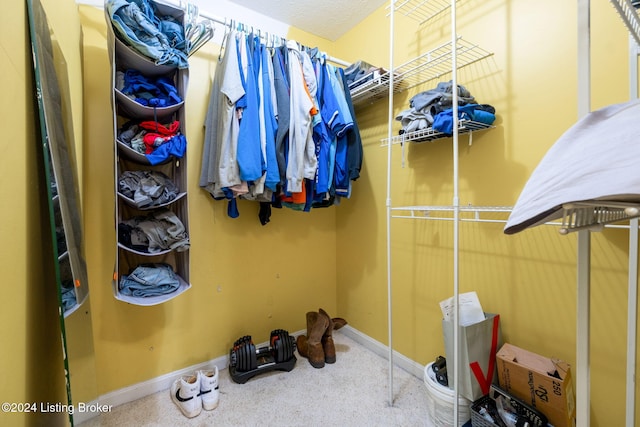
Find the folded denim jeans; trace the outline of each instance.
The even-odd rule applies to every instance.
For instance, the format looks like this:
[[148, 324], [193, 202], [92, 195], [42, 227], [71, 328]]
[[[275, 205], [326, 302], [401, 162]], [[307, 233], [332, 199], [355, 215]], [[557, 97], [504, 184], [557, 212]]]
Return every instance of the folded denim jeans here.
[[183, 69], [188, 68], [188, 57], [186, 51], [187, 47], [182, 26], [170, 17], [157, 17], [153, 5], [147, 0], [108, 0], [105, 6], [115, 31], [120, 39], [143, 55], [149, 57], [159, 65], [173, 65]]
[[176, 291], [179, 287], [180, 283], [176, 274], [171, 266], [165, 263], [151, 263], [149, 264], [142, 264], [137, 267], [128, 275], [123, 275], [120, 281], [120, 291], [123, 295], [137, 297], [151, 297], [165, 295]]

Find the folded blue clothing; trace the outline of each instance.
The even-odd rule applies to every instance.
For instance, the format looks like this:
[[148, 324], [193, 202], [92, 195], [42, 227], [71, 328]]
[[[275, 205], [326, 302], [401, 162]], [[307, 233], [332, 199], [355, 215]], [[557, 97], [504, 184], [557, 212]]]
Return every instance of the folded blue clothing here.
[[63, 283], [60, 289], [60, 294], [63, 307], [63, 311], [67, 311], [75, 306], [77, 303], [74, 286], [72, 282], [68, 283]]
[[119, 288], [122, 295], [138, 297], [150, 297], [166, 295], [176, 291], [179, 287], [180, 283], [176, 274], [170, 265], [165, 263], [151, 263], [147, 264], [142, 264], [137, 267], [128, 275], [122, 275]]
[[118, 72], [119, 76], [118, 80], [123, 86], [118, 88], [122, 93], [132, 98], [137, 102], [145, 106], [160, 107], [165, 107], [177, 104], [183, 101], [171, 79], [164, 76], [152, 79], [144, 76], [139, 71], [132, 69], [128, 69], [124, 72]]
[[150, 154], [145, 155], [151, 165], [156, 165], [168, 160], [171, 155], [177, 158], [182, 158], [186, 151], [186, 138], [183, 134], [178, 134], [166, 142], [154, 149], [154, 151]]
[[496, 118], [494, 114], [490, 112], [476, 108], [473, 113], [473, 119], [474, 121], [490, 125], [494, 122]]
[[[471, 120], [490, 125], [495, 121], [495, 115], [483, 109], [479, 109], [477, 104], [468, 104], [463, 106], [458, 106], [458, 116], [459, 120]], [[453, 131], [453, 109], [448, 109], [439, 113], [434, 117], [434, 121], [432, 126], [433, 130], [443, 133], [447, 135], [452, 135]]]

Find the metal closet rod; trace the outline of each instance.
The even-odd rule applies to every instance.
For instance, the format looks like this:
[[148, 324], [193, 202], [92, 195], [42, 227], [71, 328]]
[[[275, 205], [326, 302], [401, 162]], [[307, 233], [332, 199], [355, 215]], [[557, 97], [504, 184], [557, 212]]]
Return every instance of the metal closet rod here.
[[[211, 21], [222, 25], [231, 28], [239, 22], [235, 20], [226, 18], [222, 18], [205, 11], [198, 9], [198, 13], [200, 17], [204, 18]], [[334, 56], [325, 55], [326, 60], [333, 62], [333, 63], [341, 65], [345, 67], [349, 66], [352, 63], [333, 57]], [[171, 0], [160, 0], [159, 2], [183, 9], [185, 9], [185, 7], [182, 0], [175, 2]], [[286, 40], [286, 38], [278, 36], [281, 40]], [[260, 33], [262, 33], [260, 29], [256, 30]], [[253, 29], [253, 26], [248, 26], [249, 28]], [[268, 31], [263, 33], [268, 34]]]

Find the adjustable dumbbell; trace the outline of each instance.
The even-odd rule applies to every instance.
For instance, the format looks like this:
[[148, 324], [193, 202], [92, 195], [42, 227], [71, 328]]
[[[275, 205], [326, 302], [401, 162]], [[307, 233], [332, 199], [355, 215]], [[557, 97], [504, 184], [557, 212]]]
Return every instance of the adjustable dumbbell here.
[[232, 379], [238, 383], [243, 383], [256, 374], [273, 370], [280, 370], [291, 371], [295, 365], [296, 361], [294, 353], [296, 346], [294, 337], [290, 336], [286, 330], [276, 329], [271, 332], [270, 336], [269, 345], [256, 349], [250, 335], [244, 336], [235, 341], [229, 355], [229, 369]]

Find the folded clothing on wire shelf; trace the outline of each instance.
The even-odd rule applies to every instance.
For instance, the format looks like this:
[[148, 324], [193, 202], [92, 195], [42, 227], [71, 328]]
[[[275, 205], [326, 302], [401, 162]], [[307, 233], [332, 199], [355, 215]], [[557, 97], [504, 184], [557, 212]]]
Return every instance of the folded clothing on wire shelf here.
[[[410, 108], [402, 111], [394, 118], [403, 125], [398, 133], [403, 134], [427, 129], [431, 127], [436, 131], [451, 135], [453, 131], [453, 109], [453, 82], [439, 82], [436, 87], [419, 93], [412, 97], [409, 104]], [[473, 95], [462, 85], [458, 85], [458, 118], [475, 121], [490, 125], [495, 121], [495, 108], [487, 104], [477, 104]]]
[[372, 65], [367, 62], [360, 60], [350, 65], [344, 69], [344, 73], [349, 89], [353, 89], [365, 83], [386, 72], [383, 68], [377, 67]]

